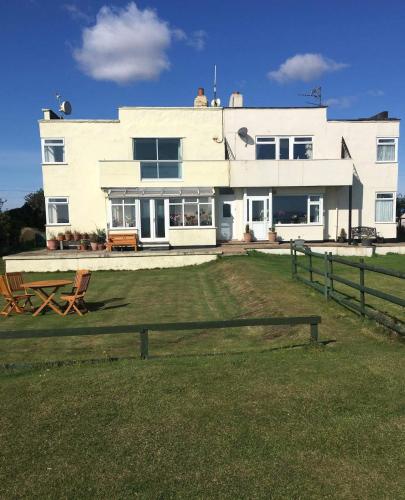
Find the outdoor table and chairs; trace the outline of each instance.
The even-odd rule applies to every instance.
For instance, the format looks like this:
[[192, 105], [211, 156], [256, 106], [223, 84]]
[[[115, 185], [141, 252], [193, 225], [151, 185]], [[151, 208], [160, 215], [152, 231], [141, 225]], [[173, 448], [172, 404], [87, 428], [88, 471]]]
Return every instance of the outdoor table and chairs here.
[[[91, 272], [87, 270], [77, 270], [74, 281], [67, 279], [51, 279], [35, 281], [24, 281], [22, 273], [6, 273], [5, 276], [0, 276], [0, 295], [2, 295], [6, 303], [5, 307], [0, 311], [0, 315], [7, 316], [13, 312], [20, 314], [28, 311], [33, 313], [34, 318], [48, 309], [61, 316], [65, 316], [69, 313], [75, 313], [81, 316], [88, 311], [84, 299], [90, 280]], [[58, 304], [57, 297], [58, 290], [69, 285], [74, 285], [69, 291], [62, 291], [59, 299], [63, 301], [64, 305]], [[35, 295], [40, 300], [40, 304], [36, 309], [32, 304], [31, 300]]]

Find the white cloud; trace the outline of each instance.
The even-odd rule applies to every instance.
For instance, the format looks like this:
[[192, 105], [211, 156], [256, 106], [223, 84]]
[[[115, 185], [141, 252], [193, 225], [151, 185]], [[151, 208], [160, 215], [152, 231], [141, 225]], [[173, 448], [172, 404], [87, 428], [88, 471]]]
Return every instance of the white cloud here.
[[357, 96], [344, 96], [340, 97], [330, 98], [325, 101], [324, 104], [331, 107], [335, 107], [339, 108], [344, 109], [350, 108], [355, 102], [357, 100]]
[[348, 65], [344, 63], [339, 63], [331, 59], [325, 57], [320, 54], [306, 53], [308, 54], [297, 54], [283, 62], [277, 70], [271, 71], [267, 75], [269, 79], [277, 81], [279, 83], [284, 83], [295, 80], [306, 82], [318, 79], [324, 74], [330, 72], [334, 72], [347, 67]]
[[63, 4], [62, 8], [68, 13], [73, 20], [81, 22], [89, 23], [92, 21], [92, 17], [79, 8], [78, 6], [74, 4], [66, 3], [67, 4]]
[[74, 57], [83, 71], [88, 75], [97, 80], [107, 80], [122, 84], [136, 81], [156, 79], [162, 71], [169, 69], [170, 65], [166, 52], [171, 42], [172, 33], [167, 23], [159, 19], [155, 11], [148, 9], [142, 10], [138, 9], [135, 3], [131, 2], [123, 9], [110, 8], [105, 6], [100, 9], [94, 26], [84, 29], [82, 35], [82, 48], [74, 50]]
[[373, 89], [368, 91], [367, 90], [366, 94], [373, 97], [381, 97], [385, 95], [385, 92], [383, 90], [377, 89]]
[[[130, 2], [125, 8], [118, 8], [105, 6], [100, 9], [94, 25], [83, 29], [82, 36], [82, 46], [73, 51], [73, 55], [83, 72], [94, 79], [112, 81], [120, 84], [157, 79], [162, 72], [170, 68], [170, 62], [166, 53], [173, 40], [181, 41], [199, 51], [204, 50], [207, 36], [206, 31], [198, 30], [188, 34], [181, 29], [172, 29], [167, 22], [159, 18], [155, 11], [147, 8], [143, 10], [138, 8], [134, 2]], [[65, 4], [65, 8], [74, 19], [85, 21], [88, 16], [73, 4]]]

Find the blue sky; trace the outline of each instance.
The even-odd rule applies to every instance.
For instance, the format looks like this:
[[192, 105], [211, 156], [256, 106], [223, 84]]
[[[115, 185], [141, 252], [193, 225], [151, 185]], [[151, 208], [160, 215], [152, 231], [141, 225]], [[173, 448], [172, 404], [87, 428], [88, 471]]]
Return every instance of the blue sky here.
[[[218, 94], [226, 104], [231, 92], [238, 89], [245, 95], [245, 105], [256, 106], [305, 105], [306, 99], [297, 95], [322, 84], [324, 100], [331, 105], [328, 111], [329, 118], [366, 117], [383, 110], [399, 118], [405, 116], [405, 100], [403, 84], [405, 77], [405, 2], [401, 0], [374, 1], [316, 0], [247, 0], [218, 1], [156, 0], [131, 2], [118, 0], [112, 2], [93, 0], [3, 0], [0, 4], [0, 59], [1, 63], [0, 92], [2, 120], [0, 126], [0, 197], [9, 200], [5, 208], [19, 207], [25, 194], [41, 187], [40, 146], [37, 120], [41, 118], [41, 107], [56, 108], [55, 93], [59, 92], [73, 103], [73, 118], [117, 118], [117, 107], [125, 105], [191, 105], [198, 86], [203, 86], [211, 98], [213, 64], [218, 65]], [[399, 191], [405, 192], [405, 168], [400, 167]], [[399, 162], [405, 158], [405, 149], [400, 142]]]

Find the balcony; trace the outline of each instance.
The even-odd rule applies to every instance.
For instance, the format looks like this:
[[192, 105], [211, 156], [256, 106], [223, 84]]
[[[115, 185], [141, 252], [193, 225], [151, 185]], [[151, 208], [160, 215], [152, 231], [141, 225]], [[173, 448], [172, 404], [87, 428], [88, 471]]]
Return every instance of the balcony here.
[[353, 162], [349, 159], [337, 159], [329, 160], [257, 160], [235, 161], [230, 161], [230, 187], [251, 187], [270, 186], [274, 187], [291, 186], [343, 186], [352, 184], [353, 170]]
[[229, 163], [227, 160], [189, 161], [183, 161], [181, 171], [183, 176], [179, 179], [141, 179], [140, 161], [125, 161], [118, 160], [114, 161], [100, 160], [99, 165], [100, 187], [105, 188], [130, 187], [156, 187], [157, 185], [161, 187], [172, 187], [176, 186], [189, 187], [199, 186], [203, 187], [222, 186], [229, 186]]

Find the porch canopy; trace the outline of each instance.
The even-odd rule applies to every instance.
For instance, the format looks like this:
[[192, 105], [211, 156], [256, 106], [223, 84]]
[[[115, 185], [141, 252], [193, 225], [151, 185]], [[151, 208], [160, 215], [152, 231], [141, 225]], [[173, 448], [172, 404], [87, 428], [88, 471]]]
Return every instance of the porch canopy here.
[[130, 197], [141, 198], [157, 198], [180, 197], [203, 197], [212, 196], [214, 193], [214, 187], [183, 187], [179, 188], [173, 187], [162, 188], [146, 187], [136, 187], [134, 188], [118, 188], [108, 189], [107, 191], [109, 199]]

